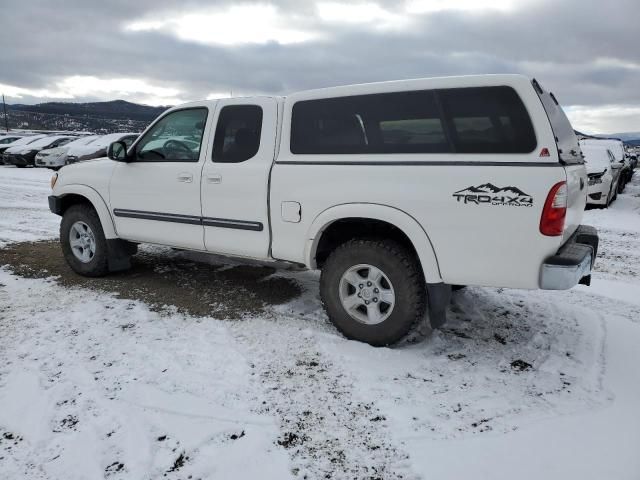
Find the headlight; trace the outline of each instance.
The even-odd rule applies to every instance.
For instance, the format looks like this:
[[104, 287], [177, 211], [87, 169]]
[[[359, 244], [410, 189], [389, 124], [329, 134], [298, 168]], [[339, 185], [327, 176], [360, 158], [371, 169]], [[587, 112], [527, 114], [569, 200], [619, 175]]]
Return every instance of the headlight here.
[[588, 185], [590, 186], [603, 183], [602, 182], [602, 178], [600, 177], [596, 178], [594, 177], [590, 177], [588, 181]]
[[590, 186], [603, 183], [602, 182], [602, 178], [605, 173], [606, 173], [606, 168], [604, 172], [598, 173], [588, 174], [588, 185]]
[[58, 178], [58, 173], [56, 173], [51, 177], [50, 186], [51, 184], [51, 188], [53, 191], [53, 187], [54, 188]]

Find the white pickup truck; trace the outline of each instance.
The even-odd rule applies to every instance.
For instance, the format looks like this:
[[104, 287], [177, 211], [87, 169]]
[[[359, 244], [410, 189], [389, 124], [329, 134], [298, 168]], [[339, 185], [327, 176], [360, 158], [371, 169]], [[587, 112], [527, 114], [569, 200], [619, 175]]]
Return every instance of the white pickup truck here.
[[160, 116], [129, 149], [120, 141], [110, 145], [107, 158], [64, 167], [52, 180], [51, 210], [62, 217], [60, 233], [63, 252], [71, 268], [82, 275], [98, 276], [127, 267], [140, 242], [246, 258], [291, 262], [321, 271], [320, 294], [329, 317], [343, 335], [379, 346], [397, 342], [427, 317], [434, 328], [443, 324], [452, 284], [538, 289], [567, 289], [579, 283], [588, 284], [599, 241], [595, 228], [580, 225], [586, 201], [587, 175], [577, 139], [557, 100], [535, 81], [519, 75], [486, 75], [400, 81], [348, 86], [301, 92], [285, 97], [249, 97], [196, 102], [172, 108]]

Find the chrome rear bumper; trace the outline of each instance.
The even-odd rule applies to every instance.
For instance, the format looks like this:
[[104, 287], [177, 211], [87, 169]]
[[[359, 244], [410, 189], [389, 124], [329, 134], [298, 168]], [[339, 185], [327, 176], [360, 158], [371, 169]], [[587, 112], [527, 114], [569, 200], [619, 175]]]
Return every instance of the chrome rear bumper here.
[[591, 272], [597, 254], [599, 238], [596, 229], [582, 224], [574, 234], [560, 249], [557, 254], [547, 259], [542, 266], [540, 282], [540, 288], [550, 290], [564, 290], [569, 289], [579, 283], [589, 285]]

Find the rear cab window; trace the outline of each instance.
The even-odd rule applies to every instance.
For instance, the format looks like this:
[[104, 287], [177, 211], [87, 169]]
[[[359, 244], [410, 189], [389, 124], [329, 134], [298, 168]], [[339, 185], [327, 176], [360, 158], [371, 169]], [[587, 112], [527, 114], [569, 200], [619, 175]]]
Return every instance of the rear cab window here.
[[518, 94], [513, 88], [504, 86], [463, 88], [439, 90], [438, 93], [449, 128], [456, 153], [529, 153], [536, 149], [537, 142], [531, 118]]
[[537, 140], [531, 119], [520, 97], [513, 88], [505, 86], [490, 87], [439, 89], [360, 95], [300, 101], [293, 104], [292, 115], [290, 149], [293, 154], [381, 154], [426, 153], [503, 154], [529, 153], [536, 149]]
[[550, 123], [554, 134], [559, 155], [560, 161], [566, 164], [579, 164], [584, 162], [576, 135], [567, 117], [553, 93], [548, 92], [542, 88], [535, 78], [532, 82], [534, 89], [541, 101]]
[[449, 153], [451, 148], [447, 141], [443, 124], [433, 91], [412, 91], [404, 92], [360, 95], [301, 101], [294, 104], [292, 114], [291, 152], [295, 154], [343, 154], [428, 153]]

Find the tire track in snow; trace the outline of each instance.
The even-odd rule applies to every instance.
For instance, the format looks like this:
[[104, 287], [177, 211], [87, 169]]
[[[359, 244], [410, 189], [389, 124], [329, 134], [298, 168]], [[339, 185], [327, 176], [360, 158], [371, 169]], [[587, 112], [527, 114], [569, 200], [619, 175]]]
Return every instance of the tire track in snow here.
[[408, 456], [391, 438], [386, 419], [372, 400], [360, 398], [355, 388], [353, 379], [318, 348], [316, 337], [324, 334], [306, 328], [301, 317], [289, 317], [279, 313], [275, 319], [248, 320], [246, 324], [238, 323], [234, 328], [236, 341], [243, 345], [245, 353], [255, 372], [255, 380], [261, 391], [256, 399], [260, 413], [268, 413], [279, 418], [281, 434], [277, 443], [289, 453], [292, 463], [292, 472], [297, 478], [370, 479], [408, 479], [419, 478], [411, 469]]

